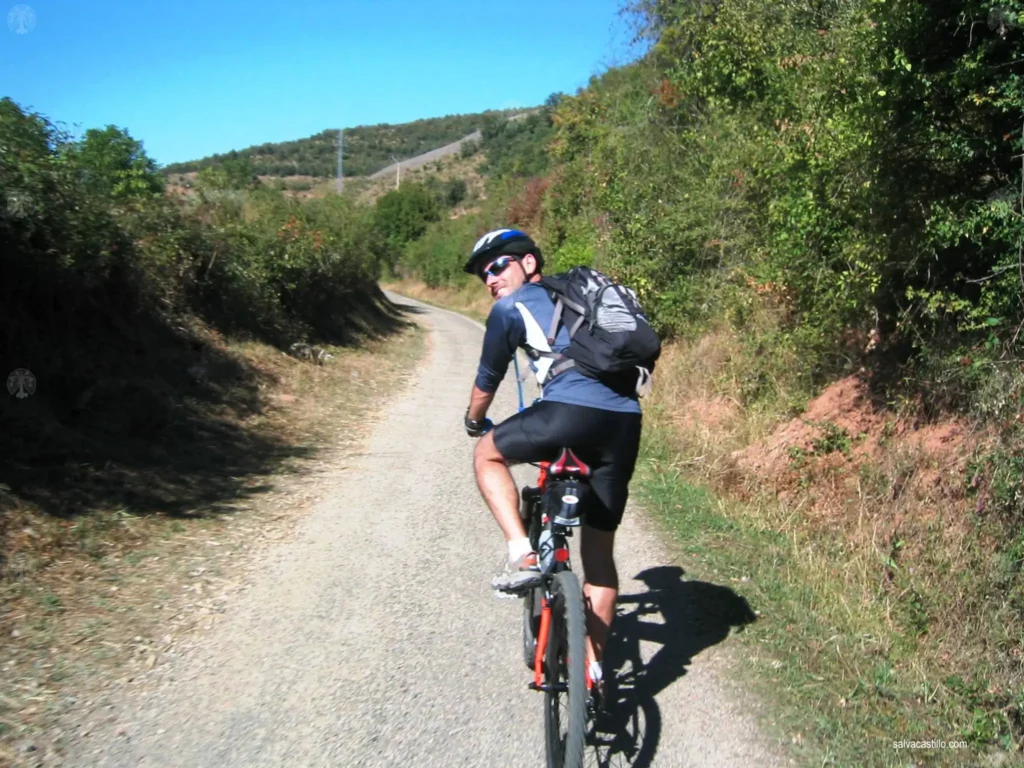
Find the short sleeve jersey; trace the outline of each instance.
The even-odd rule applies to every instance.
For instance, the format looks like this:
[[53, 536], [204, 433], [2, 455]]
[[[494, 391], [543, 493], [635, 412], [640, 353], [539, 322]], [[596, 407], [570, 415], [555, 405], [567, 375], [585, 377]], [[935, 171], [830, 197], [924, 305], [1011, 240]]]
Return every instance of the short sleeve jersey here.
[[[488, 393], [494, 393], [504, 377], [517, 348], [525, 347], [527, 340], [526, 322], [516, 305], [521, 303], [543, 329], [549, 329], [554, 312], [554, 305], [544, 288], [535, 283], [527, 283], [514, 292], [496, 302], [489, 313], [476, 382], [477, 388]], [[641, 413], [637, 396], [627, 396], [617, 393], [601, 382], [571, 369], [550, 381], [543, 389], [544, 401], [559, 402], [625, 413]], [[569, 345], [568, 331], [561, 325], [551, 347], [554, 352], [563, 352]], [[537, 365], [531, 360], [531, 367], [536, 373]]]

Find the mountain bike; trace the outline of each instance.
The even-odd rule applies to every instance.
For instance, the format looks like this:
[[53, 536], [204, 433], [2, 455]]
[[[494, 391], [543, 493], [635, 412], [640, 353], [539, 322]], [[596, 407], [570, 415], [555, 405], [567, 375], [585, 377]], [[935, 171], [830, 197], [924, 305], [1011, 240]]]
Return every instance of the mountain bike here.
[[523, 659], [534, 676], [529, 688], [545, 693], [544, 719], [547, 762], [548, 768], [577, 768], [583, 764], [587, 723], [597, 706], [597, 690], [589, 674], [586, 650], [586, 626], [583, 593], [578, 577], [571, 569], [568, 540], [581, 523], [580, 504], [589, 491], [590, 468], [565, 447], [554, 462], [539, 462], [540, 473], [537, 486], [524, 488], [521, 494], [520, 514], [532, 545], [537, 552], [542, 582], [523, 594]]
[[[568, 540], [582, 523], [584, 503], [590, 492], [591, 469], [566, 446], [554, 461], [529, 462], [540, 470], [537, 485], [521, 490], [520, 515], [534, 551], [538, 554], [541, 577], [539, 585], [505, 593], [523, 598], [523, 622], [522, 637], [524, 660], [534, 676], [528, 687], [545, 694], [544, 715], [547, 768], [582, 768], [588, 720], [602, 707], [599, 690], [590, 677], [586, 648], [586, 622], [583, 592], [577, 575], [572, 571]], [[520, 412], [524, 410], [522, 379], [516, 356], [514, 358]], [[487, 432], [495, 426], [488, 418]]]

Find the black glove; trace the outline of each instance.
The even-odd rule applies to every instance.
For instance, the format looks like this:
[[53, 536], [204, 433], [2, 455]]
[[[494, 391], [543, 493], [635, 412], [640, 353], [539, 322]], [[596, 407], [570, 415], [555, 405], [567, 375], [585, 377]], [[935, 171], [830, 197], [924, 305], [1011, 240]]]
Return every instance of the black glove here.
[[475, 438], [481, 436], [493, 428], [493, 422], [489, 419], [485, 418], [479, 421], [470, 419], [468, 408], [464, 420], [464, 425], [468, 435]]

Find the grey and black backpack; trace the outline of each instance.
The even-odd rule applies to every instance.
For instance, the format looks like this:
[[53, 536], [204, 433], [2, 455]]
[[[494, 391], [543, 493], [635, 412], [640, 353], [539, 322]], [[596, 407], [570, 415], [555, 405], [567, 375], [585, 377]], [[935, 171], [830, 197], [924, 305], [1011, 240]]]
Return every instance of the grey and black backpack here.
[[652, 374], [661, 351], [660, 340], [644, 315], [635, 292], [591, 267], [577, 266], [566, 272], [543, 277], [540, 282], [556, 305], [551, 325], [546, 333], [548, 344], [553, 344], [560, 324], [564, 324], [569, 334], [570, 344], [563, 354], [545, 353], [555, 358], [546, 377], [548, 381], [572, 368], [589, 377], [600, 380], [617, 392], [645, 397], [650, 392]]

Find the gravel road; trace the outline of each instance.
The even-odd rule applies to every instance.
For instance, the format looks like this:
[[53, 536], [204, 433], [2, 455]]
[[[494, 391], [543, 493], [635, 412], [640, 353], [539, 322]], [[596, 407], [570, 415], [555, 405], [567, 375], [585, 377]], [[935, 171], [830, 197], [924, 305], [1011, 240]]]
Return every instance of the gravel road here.
[[[418, 319], [429, 329], [429, 351], [418, 378], [385, 409], [363, 450], [338, 471], [331, 490], [288, 537], [269, 546], [248, 585], [231, 599], [220, 621], [186, 653], [164, 665], [149, 684], [119, 695], [105, 722], [73, 740], [66, 766], [288, 766], [544, 766], [541, 694], [530, 691], [520, 649], [520, 602], [496, 599], [488, 587], [504, 556], [503, 539], [479, 496], [471, 472], [472, 441], [462, 432], [461, 423], [483, 336], [479, 325], [454, 313], [419, 305]], [[727, 674], [728, 627], [746, 607], [728, 589], [685, 579], [638, 509], [632, 508], [621, 530], [619, 557], [623, 597], [611, 654], [620, 682], [612, 734], [600, 734], [588, 757], [591, 765], [752, 767], [790, 764], [776, 740], [760, 735], [751, 712], [755, 704]], [[503, 418], [515, 412], [515, 387], [509, 375], [492, 415]], [[521, 483], [536, 471], [528, 467], [515, 470]]]

